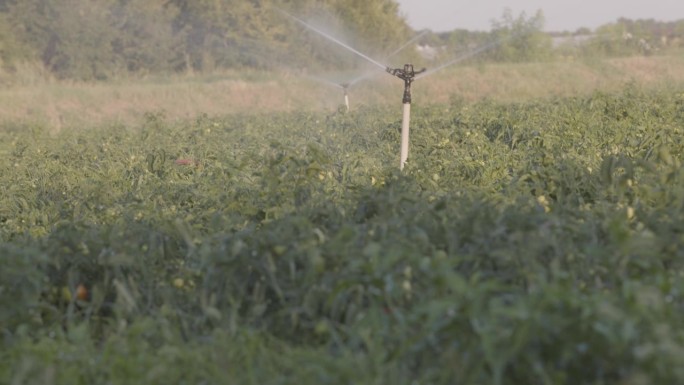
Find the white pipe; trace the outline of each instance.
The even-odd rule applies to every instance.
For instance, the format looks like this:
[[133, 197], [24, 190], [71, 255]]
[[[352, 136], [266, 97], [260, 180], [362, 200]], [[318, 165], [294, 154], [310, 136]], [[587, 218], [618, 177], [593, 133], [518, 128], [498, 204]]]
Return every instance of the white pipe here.
[[401, 155], [400, 170], [403, 170], [406, 161], [408, 157], [409, 145], [409, 135], [410, 115], [411, 103], [403, 103], [403, 118], [402, 122], [401, 145]]
[[349, 102], [349, 97], [347, 93], [345, 91], [344, 98], [346, 109], [346, 110], [348, 113], [350, 109]]

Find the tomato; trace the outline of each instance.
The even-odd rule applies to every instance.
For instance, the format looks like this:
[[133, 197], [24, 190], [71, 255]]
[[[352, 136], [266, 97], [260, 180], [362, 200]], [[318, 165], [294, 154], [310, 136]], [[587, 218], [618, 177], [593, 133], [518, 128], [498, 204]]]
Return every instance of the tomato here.
[[84, 284], [79, 284], [76, 289], [75, 294], [76, 298], [79, 300], [83, 301], [87, 301], [89, 298], [89, 293], [87, 289]]

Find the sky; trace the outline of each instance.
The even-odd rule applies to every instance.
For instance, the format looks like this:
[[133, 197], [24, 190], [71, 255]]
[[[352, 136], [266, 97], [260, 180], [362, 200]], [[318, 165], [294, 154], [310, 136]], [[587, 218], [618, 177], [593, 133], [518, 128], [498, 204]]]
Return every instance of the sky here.
[[505, 9], [509, 8], [516, 17], [523, 11], [529, 17], [533, 16], [541, 9], [545, 18], [545, 30], [554, 32], [567, 31], [575, 31], [583, 26], [592, 29], [615, 21], [621, 17], [632, 19], [655, 19], [661, 21], [674, 21], [684, 19], [684, 0], [484, 0], [396, 0], [400, 5], [400, 11], [406, 18], [410, 26], [416, 30], [427, 29], [437, 32], [450, 31], [456, 29], [481, 30], [490, 30], [492, 20], [500, 19]]

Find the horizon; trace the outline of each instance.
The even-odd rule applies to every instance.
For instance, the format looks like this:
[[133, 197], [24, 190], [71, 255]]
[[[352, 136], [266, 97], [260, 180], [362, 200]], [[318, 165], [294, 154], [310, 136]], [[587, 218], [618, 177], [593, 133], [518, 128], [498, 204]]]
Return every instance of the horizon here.
[[[412, 28], [416, 30], [429, 29], [435, 32], [445, 32], [460, 29], [479, 31], [490, 31], [493, 20], [500, 20], [505, 10], [509, 8], [516, 17], [524, 12], [527, 17], [533, 17], [539, 9], [543, 12], [545, 23], [544, 32], [574, 32], [581, 28], [595, 29], [600, 26], [616, 22], [621, 18], [636, 20], [641, 19], [652, 19], [662, 22], [672, 22], [684, 19], [684, 3], [680, 0], [652, 0], [647, 2], [642, 0], [606, 1], [599, 3], [587, 0], [570, 1], [566, 0], [491, 0], [485, 3], [479, 3], [473, 0], [465, 0], [457, 3], [452, 0], [397, 0], [401, 14]], [[588, 7], [592, 7], [592, 12], [587, 12]]]

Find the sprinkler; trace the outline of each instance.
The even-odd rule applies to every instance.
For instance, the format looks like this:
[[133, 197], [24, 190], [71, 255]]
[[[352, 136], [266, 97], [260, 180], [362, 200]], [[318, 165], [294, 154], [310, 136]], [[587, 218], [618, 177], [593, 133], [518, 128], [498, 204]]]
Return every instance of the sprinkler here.
[[[316, 81], [342, 89], [343, 91], [344, 104], [347, 112], [350, 112], [349, 93], [349, 89], [358, 83], [375, 75], [380, 72], [372, 71], [368, 71], [348, 81], [333, 81], [322, 77], [314, 76], [306, 76]], [[384, 62], [395, 56], [427, 33], [429, 31], [425, 30], [415, 36], [402, 45], [385, 57]]]
[[405, 86], [403, 96], [403, 112], [401, 138], [400, 166], [400, 170], [403, 170], [406, 161], [408, 157], [409, 143], [410, 110], [411, 108], [411, 85], [417, 75], [426, 72], [426, 67], [416, 72], [412, 64], [405, 64], [403, 69], [392, 69], [388, 67], [386, 68], [386, 72], [403, 80]]
[[344, 83], [339, 85], [342, 87], [344, 95], [344, 100], [345, 104], [346, 110], [348, 113], [350, 108], [349, 105], [349, 98], [348, 91], [350, 84]]
[[411, 95], [411, 86], [413, 81], [430, 75], [447, 67], [472, 57], [480, 53], [490, 49], [502, 43], [504, 40], [496, 41], [460, 55], [429, 71], [425, 68], [415, 72], [413, 64], [405, 64], [403, 69], [398, 69], [386, 68], [386, 72], [399, 78], [404, 80], [403, 108], [401, 142], [400, 163], [400, 170], [403, 170], [405, 163], [408, 158], [410, 123]]
[[342, 89], [343, 91], [344, 104], [347, 112], [350, 110], [349, 99], [349, 88], [357, 82], [357, 79], [350, 82], [337, 82], [326, 79], [321, 77], [313, 76], [306, 76], [309, 78], [316, 81], [335, 87]]
[[350, 108], [349, 101], [349, 93], [348, 91], [352, 83], [342, 83], [338, 84], [335, 84], [339, 87], [343, 89], [344, 104], [346, 109], [346, 112], [349, 112]]
[[[390, 74], [404, 81], [402, 131], [400, 161], [400, 168], [402, 171], [408, 156], [410, 118], [411, 96], [411, 85], [413, 81], [433, 74], [445, 68], [472, 57], [478, 54], [493, 48], [518, 35], [512, 35], [500, 40], [485, 45], [458, 56], [435, 68], [428, 71], [424, 68], [416, 72], [411, 64], [405, 64], [403, 68], [393, 69], [368, 56], [330, 35], [281, 9], [279, 11], [301, 24], [308, 29], [313, 31], [364, 59], [370, 63], [383, 69]], [[347, 89], [351, 84], [344, 85], [338, 84], [345, 92], [345, 101], [348, 107], [348, 96]]]

